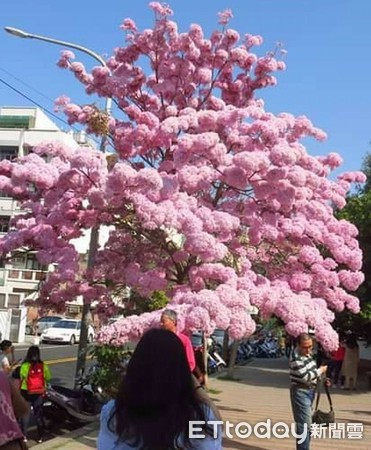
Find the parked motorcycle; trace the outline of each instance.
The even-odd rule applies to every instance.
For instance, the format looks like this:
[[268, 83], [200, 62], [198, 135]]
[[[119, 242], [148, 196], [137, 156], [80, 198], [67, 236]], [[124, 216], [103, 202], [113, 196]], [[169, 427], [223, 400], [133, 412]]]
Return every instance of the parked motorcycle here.
[[51, 419], [54, 421], [78, 421], [83, 423], [87, 423], [98, 420], [103, 403], [90, 385], [86, 384], [82, 381], [78, 389], [72, 389], [57, 385], [49, 385], [47, 388], [44, 403], [43, 405], [45, 417]]
[[[221, 351], [221, 347], [216, 341], [216, 340], [211, 337], [207, 339], [207, 373], [210, 374], [217, 372], [222, 368], [227, 366], [225, 362], [220, 355]], [[195, 355], [196, 363], [196, 371], [195, 375], [198, 377], [198, 371], [205, 374], [206, 372], [204, 361], [203, 346], [203, 339], [201, 333], [195, 333], [191, 335], [191, 340]]]

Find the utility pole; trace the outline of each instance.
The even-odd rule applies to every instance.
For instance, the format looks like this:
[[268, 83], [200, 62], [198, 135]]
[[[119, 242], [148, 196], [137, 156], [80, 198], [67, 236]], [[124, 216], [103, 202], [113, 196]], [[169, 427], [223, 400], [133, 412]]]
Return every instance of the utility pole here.
[[[85, 370], [88, 342], [88, 327], [91, 316], [90, 309], [90, 303], [84, 299], [83, 303], [79, 344], [75, 375], [75, 387], [78, 378], [84, 374]], [[48, 37], [29, 33], [19, 29], [11, 27], [5, 27], [5, 31], [14, 36], [22, 38], [34, 39], [61, 46], [74, 49], [87, 54], [96, 60], [102, 67], [107, 67], [106, 63], [100, 55], [90, 49], [78, 44], [73, 43]], [[91, 230], [88, 254], [88, 260], [87, 269], [94, 267], [96, 254], [99, 246], [99, 226], [95, 226]], [[105, 107], [104, 111], [107, 117], [110, 115], [112, 107], [112, 99], [107, 97], [105, 103]], [[104, 154], [107, 141], [107, 136], [104, 134], [101, 139], [99, 150]]]

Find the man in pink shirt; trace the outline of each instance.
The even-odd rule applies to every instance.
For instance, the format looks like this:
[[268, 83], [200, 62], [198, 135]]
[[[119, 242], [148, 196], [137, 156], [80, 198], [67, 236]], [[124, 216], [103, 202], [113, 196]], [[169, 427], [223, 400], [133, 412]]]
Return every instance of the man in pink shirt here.
[[177, 331], [177, 313], [173, 310], [167, 309], [162, 312], [160, 323], [162, 328], [174, 332], [182, 342], [185, 349], [188, 362], [191, 372], [193, 372], [196, 366], [195, 359], [194, 351], [190, 339], [186, 335]]

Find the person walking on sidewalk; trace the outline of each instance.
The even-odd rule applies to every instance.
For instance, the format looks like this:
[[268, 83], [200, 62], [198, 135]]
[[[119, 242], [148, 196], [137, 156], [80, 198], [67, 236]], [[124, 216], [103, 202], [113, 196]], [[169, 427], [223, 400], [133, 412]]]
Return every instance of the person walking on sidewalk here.
[[[25, 359], [20, 368], [21, 393], [25, 400], [29, 402], [32, 407], [36, 421], [38, 434], [38, 442], [42, 442], [44, 432], [45, 428], [43, 410], [43, 399], [45, 392], [47, 383], [50, 381], [51, 377], [50, 371], [48, 367], [41, 359], [40, 354], [40, 348], [34, 345], [29, 347]], [[21, 428], [27, 441], [27, 432], [29, 421], [29, 415], [21, 419]]]
[[337, 386], [342, 387], [343, 385], [343, 376], [341, 375], [341, 371], [346, 350], [345, 348], [345, 344], [342, 339], [340, 339], [339, 346], [337, 350], [331, 353], [331, 357], [329, 365], [328, 375], [333, 382], [333, 387], [336, 388]]
[[175, 310], [167, 309], [162, 312], [160, 323], [162, 328], [171, 331], [176, 334], [181, 341], [185, 349], [188, 362], [191, 372], [195, 371], [196, 364], [195, 360], [195, 356], [191, 341], [186, 335], [182, 333], [177, 331], [177, 314]]
[[296, 433], [300, 436], [305, 436], [304, 442], [299, 443], [301, 438], [297, 438], [296, 447], [297, 450], [310, 450], [310, 426], [312, 422], [312, 405], [317, 381], [327, 370], [327, 366], [323, 365], [318, 368], [315, 360], [312, 355], [313, 343], [311, 336], [307, 333], [303, 333], [298, 336], [297, 346], [292, 355], [289, 363], [291, 387], [290, 388], [290, 397], [293, 415], [296, 425]]

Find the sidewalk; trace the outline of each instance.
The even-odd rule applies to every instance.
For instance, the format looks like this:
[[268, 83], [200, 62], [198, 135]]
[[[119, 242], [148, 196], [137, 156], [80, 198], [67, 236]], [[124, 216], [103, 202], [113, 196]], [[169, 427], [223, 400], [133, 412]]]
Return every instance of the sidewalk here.
[[[256, 359], [249, 365], [236, 368], [235, 377], [239, 382], [224, 381], [219, 379], [212, 382], [212, 388], [220, 390], [220, 394], [212, 396], [219, 408], [224, 420], [228, 420], [235, 424], [244, 421], [252, 425], [271, 418], [272, 423], [283, 422], [290, 425], [293, 420], [292, 416], [289, 396], [288, 363], [286, 358], [278, 359]], [[371, 450], [371, 392], [366, 390], [366, 382], [365, 375], [361, 372], [359, 383], [359, 390], [352, 392], [333, 388], [331, 392], [337, 423], [363, 423], [363, 440], [337, 439], [312, 439], [311, 450], [347, 450], [351, 449], [364, 450]], [[248, 439], [225, 439], [224, 450], [284, 450], [295, 449], [294, 437], [281, 439], [273, 438], [269, 440], [250, 436]], [[320, 408], [328, 412], [327, 400], [321, 399]]]
[[[252, 426], [261, 421], [271, 420], [273, 424], [280, 422], [291, 424], [292, 418], [289, 396], [288, 363], [286, 358], [277, 359], [256, 359], [245, 366], [235, 368], [235, 378], [240, 381], [230, 381], [219, 379], [210, 379], [211, 396], [220, 410], [224, 420], [236, 424], [240, 422], [247, 422]], [[332, 389], [333, 401], [337, 423], [363, 423], [363, 439], [312, 439], [311, 450], [371, 450], [371, 392], [366, 390], [366, 382], [365, 375], [361, 373], [358, 390], [354, 392]], [[59, 437], [34, 447], [38, 450], [62, 449], [67, 450], [80, 450], [95, 449], [98, 424], [92, 424], [63, 437]], [[273, 438], [269, 440], [250, 436], [248, 439], [224, 439], [224, 450], [295, 450], [294, 438], [287, 438], [281, 439]], [[320, 405], [324, 411], [328, 409], [324, 398]]]
[[87, 425], [79, 429], [62, 436], [49, 440], [44, 443], [35, 445], [29, 448], [33, 448], [36, 450], [50, 450], [54, 449], [69, 450], [79, 450], [96, 449], [96, 441], [98, 432], [99, 424], [98, 422], [91, 424]]

